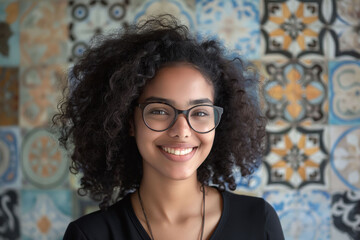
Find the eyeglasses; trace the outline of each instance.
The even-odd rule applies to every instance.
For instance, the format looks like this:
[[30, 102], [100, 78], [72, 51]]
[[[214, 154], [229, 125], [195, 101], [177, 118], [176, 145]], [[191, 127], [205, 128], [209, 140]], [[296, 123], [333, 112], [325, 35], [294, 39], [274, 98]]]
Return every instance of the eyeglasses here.
[[139, 108], [142, 109], [142, 114], [143, 120], [146, 126], [150, 129], [157, 132], [161, 132], [166, 130], [172, 127], [178, 118], [179, 114], [184, 114], [189, 125], [195, 132], [203, 134], [207, 133], [215, 129], [218, 125], [220, 121], [223, 112], [223, 108], [217, 106], [209, 105], [197, 105], [192, 107], [187, 110], [179, 110], [169, 104], [165, 103], [157, 102], [151, 102], [147, 103], [143, 103], [138, 105]]

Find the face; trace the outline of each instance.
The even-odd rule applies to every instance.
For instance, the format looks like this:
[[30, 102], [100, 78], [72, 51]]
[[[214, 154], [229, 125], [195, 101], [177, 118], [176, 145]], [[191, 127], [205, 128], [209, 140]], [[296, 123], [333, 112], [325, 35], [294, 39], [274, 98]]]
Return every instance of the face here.
[[[176, 180], [186, 179], [192, 177], [196, 178], [196, 170], [201, 165], [208, 155], [211, 149], [214, 140], [215, 130], [208, 133], [202, 134], [196, 132], [188, 125], [185, 115], [180, 114], [172, 127], [162, 132], [157, 132], [149, 129], [145, 124], [142, 118], [142, 110], [137, 106], [134, 114], [133, 131], [133, 135], [136, 139], [137, 145], [143, 160], [144, 178], [147, 174], [152, 176], [156, 175], [165, 178]], [[138, 102], [142, 103], [158, 101], [169, 103], [176, 108], [181, 110], [185, 110], [200, 103], [213, 104], [214, 100], [214, 91], [213, 87], [204, 77], [200, 72], [190, 65], [178, 65], [160, 69], [154, 79], [148, 82]]]

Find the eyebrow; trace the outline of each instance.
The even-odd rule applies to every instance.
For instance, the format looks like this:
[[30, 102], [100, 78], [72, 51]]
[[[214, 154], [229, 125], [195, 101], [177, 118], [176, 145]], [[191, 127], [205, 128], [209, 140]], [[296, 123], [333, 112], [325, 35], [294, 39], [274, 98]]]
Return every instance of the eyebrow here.
[[[171, 105], [175, 105], [175, 102], [172, 100], [164, 98], [156, 97], [150, 97], [145, 99], [145, 102], [161, 102], [166, 103]], [[202, 98], [200, 99], [190, 100], [188, 103], [188, 105], [195, 105], [207, 103], [212, 104], [214, 103], [209, 99], [207, 98]]]

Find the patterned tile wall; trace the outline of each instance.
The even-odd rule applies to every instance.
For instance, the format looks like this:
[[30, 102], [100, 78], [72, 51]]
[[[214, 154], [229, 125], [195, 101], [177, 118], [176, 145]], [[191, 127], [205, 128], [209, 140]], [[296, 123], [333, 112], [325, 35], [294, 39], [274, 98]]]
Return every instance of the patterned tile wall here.
[[108, 32], [153, 14], [170, 13], [178, 17], [194, 31], [199, 32], [200, 39], [204, 36], [215, 38], [257, 65], [263, 80], [261, 96], [264, 113], [268, 119], [267, 134], [267, 147], [263, 165], [249, 178], [241, 178], [239, 171], [234, 171], [238, 184], [237, 193], [256, 195], [264, 198], [272, 204], [279, 216], [287, 239], [302, 240], [351, 240], [360, 239], [360, 33], [360, 0], [148, 0], [0, 0], [0, 239], [60, 239], [68, 223], [73, 219], [97, 209], [96, 204], [87, 198], [76, 196], [79, 177], [68, 174], [68, 154], [57, 146], [56, 137], [47, 128], [55, 111], [67, 69], [77, 61], [96, 34]]

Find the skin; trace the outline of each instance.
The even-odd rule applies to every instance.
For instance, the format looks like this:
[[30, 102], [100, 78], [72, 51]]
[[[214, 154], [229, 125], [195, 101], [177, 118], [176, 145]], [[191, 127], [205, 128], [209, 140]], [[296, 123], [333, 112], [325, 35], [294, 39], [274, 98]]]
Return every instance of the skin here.
[[[215, 130], [205, 134], [200, 134], [191, 129], [186, 120], [185, 116], [181, 114], [173, 126], [164, 132], [156, 132], [149, 129], [142, 120], [142, 110], [136, 107], [130, 133], [135, 137], [140, 154], [143, 158], [143, 177], [139, 187], [147, 216], [150, 222], [153, 233], [155, 239], [199, 239], [201, 229], [202, 209], [202, 193], [200, 189], [200, 184], [197, 180], [197, 169], [205, 160], [211, 150], [215, 135]], [[143, 103], [154, 98], [160, 98], [172, 104], [175, 108], [184, 110], [196, 105], [201, 101], [212, 104], [214, 100], [214, 89], [210, 82], [195, 68], [188, 64], [179, 64], [174, 66], [161, 68], [155, 77], [145, 87], [138, 102]], [[222, 206], [222, 199], [220, 193], [214, 188], [205, 187], [206, 198], [204, 239], [209, 238], [214, 230], [221, 216]], [[145, 229], [149, 232], [142, 212], [137, 193], [130, 196], [135, 213]], [[187, 155], [179, 157], [164, 152], [163, 147], [169, 147], [178, 149], [193, 148], [192, 152]]]

